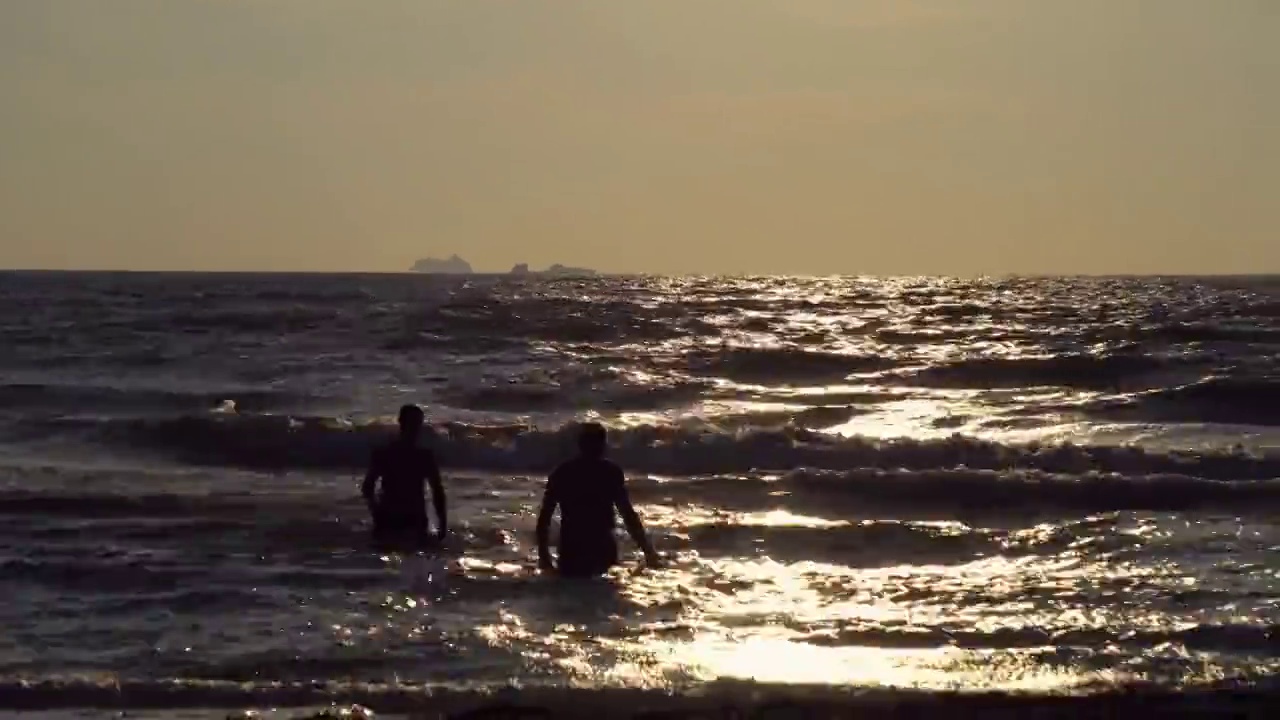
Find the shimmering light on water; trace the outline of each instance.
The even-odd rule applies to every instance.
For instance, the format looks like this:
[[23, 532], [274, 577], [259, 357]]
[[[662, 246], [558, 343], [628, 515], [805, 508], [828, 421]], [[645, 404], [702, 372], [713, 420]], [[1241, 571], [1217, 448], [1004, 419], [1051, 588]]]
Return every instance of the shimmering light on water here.
[[[951, 648], [913, 649], [865, 647], [832, 648], [770, 637], [762, 633], [742, 640], [699, 639], [680, 645], [654, 649], [657, 655], [667, 654], [670, 663], [682, 667], [685, 672], [710, 680], [735, 679], [772, 683], [840, 685], [936, 689], [990, 689], [1036, 691], [1065, 691], [1100, 682], [1104, 677], [1047, 667], [1031, 658], [1021, 658], [1015, 653], [982, 653]], [[1105, 677], [1113, 681], [1117, 679], [1113, 673]]]
[[[1275, 565], [1280, 464], [1275, 397], [1277, 282], [1114, 279], [606, 278], [578, 281], [348, 277], [6, 276], [0, 292], [12, 352], [3, 357], [0, 420], [8, 460], [0, 472], [0, 561], [9, 593], [0, 608], [0, 662], [10, 677], [129, 673], [147, 683], [301, 684], [561, 683], [672, 686], [721, 677], [799, 683], [1046, 689], [1146, 679], [1170, 685], [1273, 674], [1280, 601]], [[533, 559], [533, 516], [547, 471], [573, 448], [572, 419], [609, 423], [612, 456], [627, 468], [632, 494], [670, 567], [652, 572], [623, 567], [606, 583], [566, 584], [539, 575]], [[371, 446], [387, 438], [397, 405], [410, 400], [427, 405], [446, 475], [454, 534], [442, 562], [370, 553], [358, 483]]]
[[[1142, 644], [1141, 635], [1172, 636], [1194, 630], [1204, 618], [1179, 607], [1178, 595], [1196, 591], [1197, 579], [1170, 563], [1147, 565], [1126, 561], [1126, 543], [1142, 545], [1167, 539], [1170, 533], [1150, 518], [1114, 526], [1115, 518], [1097, 517], [1076, 528], [1048, 523], [1008, 533], [953, 522], [911, 523], [918, 531], [961, 539], [977, 533], [995, 534], [1012, 554], [977, 558], [968, 562], [854, 567], [813, 561], [785, 563], [766, 558], [746, 559], [679, 557], [670, 569], [635, 574], [621, 570], [612, 583], [583, 586], [585, 592], [613, 608], [605, 619], [585, 605], [577, 611], [580, 621], [540, 630], [539, 616], [522, 612], [518, 602], [477, 631], [490, 645], [520, 651], [532, 665], [549, 663], [584, 681], [653, 687], [707, 679], [751, 679], [768, 682], [875, 685], [909, 687], [1063, 691], [1148, 677], [1140, 667], [1127, 673], [1099, 660], [1122, 651], [1115, 638]], [[780, 511], [733, 515], [734, 527], [833, 529], [849, 524]], [[650, 516], [690, 528], [731, 519], [723, 513], [660, 511], [648, 508]], [[1166, 641], [1150, 652], [1204, 656], [1200, 674], [1180, 676], [1180, 682], [1195, 682], [1222, 672], [1207, 655]], [[1036, 545], [1060, 546], [1061, 551], [1048, 555], [1017, 555]], [[1113, 527], [1106, 536], [1078, 532], [1099, 523]], [[1114, 543], [1104, 557], [1091, 556], [1098, 542]], [[992, 637], [1003, 647], [985, 647]]]

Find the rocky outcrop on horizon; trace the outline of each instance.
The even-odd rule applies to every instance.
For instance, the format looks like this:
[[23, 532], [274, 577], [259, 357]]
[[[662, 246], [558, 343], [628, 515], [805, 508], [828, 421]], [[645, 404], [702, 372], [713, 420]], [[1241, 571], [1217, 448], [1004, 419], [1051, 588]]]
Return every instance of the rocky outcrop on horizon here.
[[[471, 265], [456, 253], [445, 259], [427, 258], [418, 260], [411, 268], [411, 272], [429, 274], [477, 274]], [[587, 268], [568, 266], [559, 263], [551, 265], [544, 270], [534, 270], [526, 263], [520, 263], [513, 267], [507, 274], [517, 276], [588, 277], [598, 275], [597, 271]]]
[[455, 254], [444, 260], [433, 258], [426, 258], [418, 260], [411, 268], [411, 272], [435, 274], [473, 274], [473, 270], [470, 264], [459, 256]]
[[595, 270], [584, 268], [567, 266], [556, 263], [550, 266], [545, 270], [537, 271], [531, 269], [527, 263], [521, 263], [514, 266], [508, 274], [515, 275], [547, 275], [563, 277], [585, 277], [594, 276], [598, 274]]

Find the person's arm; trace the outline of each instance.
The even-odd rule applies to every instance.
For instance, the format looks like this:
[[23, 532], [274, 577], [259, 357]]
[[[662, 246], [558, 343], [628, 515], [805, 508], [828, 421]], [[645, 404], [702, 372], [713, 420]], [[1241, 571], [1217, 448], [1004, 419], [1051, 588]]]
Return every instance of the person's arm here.
[[554, 569], [549, 547], [549, 540], [550, 524], [558, 503], [558, 499], [556, 489], [558, 484], [554, 472], [547, 482], [536, 524], [536, 537], [540, 568], [547, 570]]
[[380, 455], [376, 450], [372, 455], [364, 480], [361, 486], [361, 491], [371, 515], [376, 515], [376, 507], [377, 503], [376, 492], [377, 483], [381, 475], [381, 464], [379, 460]]
[[427, 470], [427, 481], [431, 491], [432, 499], [438, 523], [437, 532], [437, 538], [443, 540], [447, 533], [448, 525], [446, 497], [439, 468], [432, 454], [428, 457]]
[[656, 567], [661, 564], [661, 560], [649, 540], [643, 524], [630, 499], [625, 483], [625, 479], [619, 469], [615, 484], [615, 504], [621, 516], [627, 532], [644, 553], [647, 564], [652, 567]]

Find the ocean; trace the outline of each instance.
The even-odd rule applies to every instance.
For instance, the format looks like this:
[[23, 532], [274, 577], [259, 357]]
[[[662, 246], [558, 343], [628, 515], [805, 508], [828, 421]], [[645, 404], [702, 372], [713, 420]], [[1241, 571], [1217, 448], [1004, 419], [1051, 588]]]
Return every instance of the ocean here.
[[[0, 273], [0, 707], [45, 716], [298, 716], [325, 708], [397, 716], [512, 702], [549, 709], [553, 716], [628, 717], [646, 708], [689, 709], [786, 699], [803, 708], [1009, 702], [1023, 709], [1142, 696], [1225, 711], [1278, 699], [1280, 606], [1280, 279], [1276, 278], [515, 278], [497, 276]], [[600, 420], [666, 568], [643, 570], [632, 542], [619, 534], [627, 563], [603, 581], [561, 582], [536, 572], [533, 521], [547, 472], [572, 452], [576, 421]], [[448, 491], [453, 532], [441, 554], [407, 558], [374, 552], [358, 487], [371, 447], [393, 436], [396, 409], [409, 401], [425, 408]]]

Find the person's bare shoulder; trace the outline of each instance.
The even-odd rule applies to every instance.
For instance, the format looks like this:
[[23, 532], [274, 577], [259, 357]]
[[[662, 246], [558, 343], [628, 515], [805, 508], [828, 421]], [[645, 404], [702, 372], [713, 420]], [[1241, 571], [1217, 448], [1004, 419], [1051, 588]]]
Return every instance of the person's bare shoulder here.
[[574, 473], [580, 471], [583, 466], [584, 461], [580, 458], [575, 457], [563, 461], [556, 466], [552, 474], [565, 475]]
[[611, 477], [621, 480], [625, 477], [625, 473], [621, 466], [612, 460], [604, 459], [601, 462], [603, 463], [606, 473]]
[[557, 483], [562, 482], [563, 479], [569, 471], [568, 469], [569, 463], [567, 462], [561, 462], [553, 468], [547, 476], [549, 483]]

